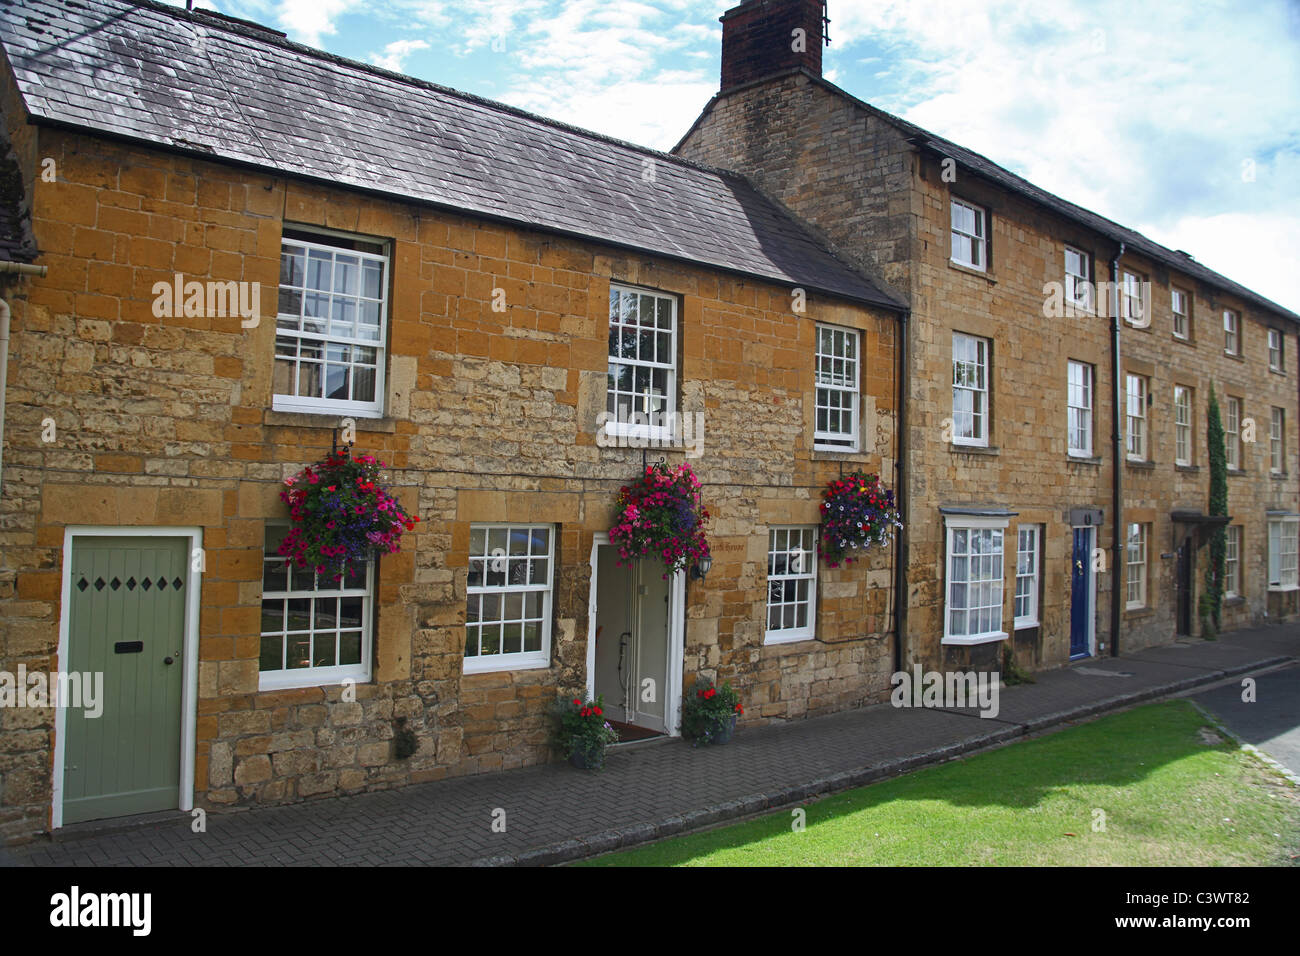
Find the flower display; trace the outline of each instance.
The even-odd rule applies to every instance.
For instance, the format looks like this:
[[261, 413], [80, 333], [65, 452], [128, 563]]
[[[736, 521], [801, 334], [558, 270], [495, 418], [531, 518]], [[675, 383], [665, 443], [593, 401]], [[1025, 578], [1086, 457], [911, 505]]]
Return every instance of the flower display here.
[[874, 546], [885, 546], [890, 542], [896, 529], [901, 529], [902, 525], [892, 491], [882, 488], [877, 475], [855, 471], [846, 477], [830, 482], [824, 492], [821, 507], [822, 520], [819, 553], [833, 569], [843, 563], [849, 563]]
[[646, 467], [644, 475], [635, 483], [620, 489], [617, 501], [618, 516], [609, 534], [611, 544], [617, 549], [619, 567], [630, 563], [635, 557], [652, 556], [663, 561], [666, 570], [665, 578], [710, 555], [705, 528], [710, 513], [702, 506], [699, 481], [687, 463], [674, 468], [660, 461]]
[[578, 753], [585, 757], [588, 765], [594, 768], [602, 765], [604, 749], [610, 744], [617, 742], [619, 734], [605, 718], [603, 708], [603, 696], [597, 696], [593, 701], [575, 697], [567, 701], [562, 699], [555, 702], [554, 713], [558, 719], [553, 731], [553, 744], [563, 752], [566, 759]]
[[402, 532], [413, 530], [420, 518], [409, 514], [378, 480], [384, 463], [367, 454], [353, 459], [345, 449], [285, 480], [280, 496], [289, 507], [293, 525], [277, 552], [291, 560], [298, 569], [310, 569], [337, 582], [345, 576], [362, 575], [365, 561], [374, 553], [394, 553], [400, 550]]
[[732, 721], [745, 713], [738, 695], [727, 681], [719, 687], [710, 682], [703, 682], [696, 687], [694, 695], [687, 694], [684, 700], [682, 719], [682, 734], [697, 743], [709, 743], [729, 737]]

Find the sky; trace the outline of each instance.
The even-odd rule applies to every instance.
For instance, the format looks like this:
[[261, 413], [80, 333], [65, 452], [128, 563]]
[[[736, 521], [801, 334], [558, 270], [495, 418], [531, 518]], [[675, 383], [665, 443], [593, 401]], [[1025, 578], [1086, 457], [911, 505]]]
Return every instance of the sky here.
[[[1179, 250], [1295, 312], [1300, 305], [1300, 0], [829, 0], [830, 38], [824, 60], [825, 77], [855, 96], [994, 160], [1039, 186]], [[294, 40], [657, 149], [671, 150], [718, 88], [722, 12], [739, 0], [261, 0], [201, 0], [196, 4], [277, 27]]]

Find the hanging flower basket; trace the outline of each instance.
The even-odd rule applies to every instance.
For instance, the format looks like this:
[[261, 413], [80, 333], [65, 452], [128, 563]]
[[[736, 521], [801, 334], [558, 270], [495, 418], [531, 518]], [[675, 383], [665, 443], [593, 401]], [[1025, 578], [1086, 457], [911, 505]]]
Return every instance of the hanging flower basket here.
[[710, 514], [702, 505], [699, 482], [688, 463], [672, 468], [661, 461], [646, 467], [644, 475], [635, 483], [620, 489], [617, 501], [618, 515], [609, 534], [611, 543], [617, 550], [619, 567], [629, 563], [636, 558], [653, 555], [665, 564], [665, 578], [709, 556], [710, 552], [704, 527]]
[[311, 570], [340, 582], [345, 573], [355, 577], [363, 573], [363, 564], [372, 553], [394, 553], [400, 550], [402, 532], [412, 530], [420, 517], [409, 515], [378, 479], [384, 464], [368, 454], [353, 459], [345, 449], [285, 480], [280, 496], [289, 506], [294, 524], [277, 551], [292, 560], [297, 568]]
[[873, 546], [888, 546], [896, 529], [902, 529], [899, 512], [895, 507], [893, 492], [882, 488], [877, 475], [855, 471], [849, 475], [829, 483], [823, 494], [821, 535], [819, 545], [819, 553], [833, 569], [861, 557]]

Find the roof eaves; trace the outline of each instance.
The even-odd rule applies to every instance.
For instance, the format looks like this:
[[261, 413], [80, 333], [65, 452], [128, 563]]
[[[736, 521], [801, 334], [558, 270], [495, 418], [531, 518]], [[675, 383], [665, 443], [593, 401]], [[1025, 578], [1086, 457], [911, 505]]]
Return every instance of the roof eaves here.
[[[785, 71], [781, 76], [786, 76], [793, 72], [803, 72], [813, 81], [865, 111], [896, 127], [907, 135], [908, 140], [919, 148], [923, 145], [949, 158], [968, 171], [1004, 188], [1010, 188], [1031, 201], [1075, 222], [1115, 243], [1131, 243], [1135, 237], [1151, 248], [1133, 251], [1152, 258], [1231, 294], [1236, 295], [1299, 326], [1300, 315], [1272, 301], [1192, 259], [1188, 254], [1170, 249], [1132, 229], [1053, 194], [970, 149], [952, 142], [870, 104], [806, 69]], [[979, 165], [965, 160], [963, 154], [973, 157], [997, 171], [999, 178], [990, 177]]]

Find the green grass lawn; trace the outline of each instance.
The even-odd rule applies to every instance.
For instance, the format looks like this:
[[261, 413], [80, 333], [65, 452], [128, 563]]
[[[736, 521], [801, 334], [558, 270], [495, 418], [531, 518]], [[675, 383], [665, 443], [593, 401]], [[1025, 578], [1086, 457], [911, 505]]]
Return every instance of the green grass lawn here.
[[[805, 830], [794, 832], [792, 811], [782, 811], [756, 819], [582, 862], [585, 866], [1075, 865], [1296, 865], [1291, 856], [1300, 853], [1300, 793], [1279, 775], [1217, 734], [1191, 702], [1175, 700], [1145, 706], [1086, 724], [806, 804]], [[1097, 809], [1105, 812], [1104, 830], [1094, 829]]]

